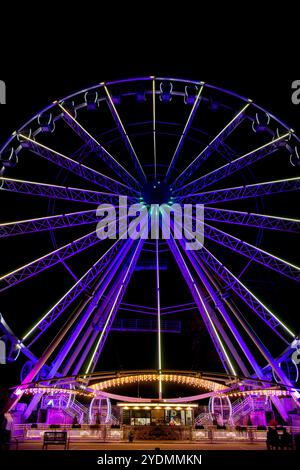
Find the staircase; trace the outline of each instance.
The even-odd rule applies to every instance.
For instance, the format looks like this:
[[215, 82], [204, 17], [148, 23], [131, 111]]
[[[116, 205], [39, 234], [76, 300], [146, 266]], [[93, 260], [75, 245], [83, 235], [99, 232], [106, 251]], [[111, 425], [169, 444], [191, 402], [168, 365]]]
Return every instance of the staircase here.
[[[239, 399], [232, 403], [232, 412], [230, 422], [231, 420], [231, 424], [236, 424], [240, 419], [248, 414], [255, 409], [255, 400], [249, 396], [244, 399]], [[195, 425], [207, 425], [212, 424], [210, 416], [208, 412], [206, 413], [202, 413], [198, 415], [195, 419]]]
[[240, 419], [241, 418], [247, 415], [252, 411], [254, 410], [254, 405], [252, 397], [248, 396], [244, 400], [240, 399], [233, 402], [232, 407], [232, 417], [231, 417], [233, 424], [236, 424]]
[[62, 404], [63, 405], [65, 405], [64, 410], [67, 414], [73, 418], [77, 418], [79, 423], [82, 424], [86, 422], [87, 422], [88, 410], [89, 409], [80, 403], [75, 399], [69, 408], [67, 407], [68, 403], [68, 399], [66, 398], [65, 402], [63, 399]]
[[208, 425], [212, 424], [211, 421], [211, 419], [209, 413], [201, 413], [195, 418], [194, 423], [195, 421], [195, 425]]

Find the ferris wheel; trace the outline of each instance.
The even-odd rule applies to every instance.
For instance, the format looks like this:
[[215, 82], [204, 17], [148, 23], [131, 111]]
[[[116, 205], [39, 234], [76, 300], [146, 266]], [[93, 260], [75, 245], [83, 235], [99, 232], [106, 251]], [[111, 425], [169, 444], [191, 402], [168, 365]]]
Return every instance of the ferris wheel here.
[[[7, 347], [8, 361], [26, 357], [21, 376], [22, 386], [36, 381], [83, 374], [87, 379], [101, 364], [100, 357], [110, 331], [118, 327], [120, 331], [154, 329], [157, 334], [157, 370], [160, 375], [164, 369], [161, 335], [170, 328], [165, 315], [193, 309], [201, 318], [225, 372], [232, 377], [255, 377], [260, 380], [274, 380], [292, 391], [298, 378], [297, 365], [291, 359], [297, 340], [296, 332], [288, 324], [281, 299], [296, 291], [300, 278], [297, 254], [292, 248], [300, 229], [300, 215], [292, 212], [293, 201], [300, 187], [299, 164], [299, 139], [292, 129], [249, 99], [200, 81], [150, 76], [97, 84], [52, 103], [15, 131], [0, 151], [1, 224], [0, 235], [2, 246], [0, 289], [2, 298], [1, 327]], [[120, 216], [119, 196], [127, 197], [128, 204], [162, 205], [161, 218], [166, 207], [200, 204], [204, 207], [204, 243], [200, 250], [185, 250], [185, 241], [190, 237], [162, 239], [98, 238], [95, 227], [99, 219], [97, 209], [100, 204], [113, 205]], [[166, 256], [174, 260], [190, 293], [190, 303], [163, 306], [160, 278]], [[149, 270], [155, 281], [155, 306], [137, 304], [134, 298], [124, 301], [125, 294], [135, 272]], [[129, 315], [117, 324], [116, 314], [121, 309]], [[140, 312], [142, 319], [131, 320], [128, 312]], [[148, 267], [140, 263], [145, 253], [151, 261]], [[159, 397], [162, 398], [162, 380], [159, 380]], [[33, 324], [26, 325], [27, 316]]]

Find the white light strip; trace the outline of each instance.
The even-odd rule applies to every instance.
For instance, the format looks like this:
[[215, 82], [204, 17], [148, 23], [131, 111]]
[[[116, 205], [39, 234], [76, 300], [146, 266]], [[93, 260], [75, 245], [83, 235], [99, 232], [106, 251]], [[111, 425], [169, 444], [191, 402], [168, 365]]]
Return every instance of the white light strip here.
[[204, 83], [202, 83], [198, 93], [196, 97], [191, 111], [188, 118], [181, 136], [174, 153], [166, 175], [167, 177], [170, 169], [183, 140], [185, 137], [187, 129], [194, 114], [195, 108], [198, 106], [200, 97], [202, 93], [204, 87]]
[[207, 149], [211, 147], [213, 144], [226, 130], [241, 114], [245, 112], [252, 102], [250, 99], [249, 101], [241, 110], [217, 135], [206, 147], [187, 167], [176, 179], [174, 182], [174, 185], [178, 179], [181, 178], [184, 173], [193, 165], [195, 161], [199, 159]]
[[157, 174], [157, 161], [156, 142], [156, 93], [155, 82], [155, 78], [153, 78], [152, 83], [152, 94], [153, 122], [153, 142], [154, 162], [154, 174], [156, 180]]
[[145, 179], [146, 181], [146, 176], [140, 162], [138, 158], [131, 142], [124, 126], [119, 115], [115, 106], [113, 102], [112, 98], [106, 85], [104, 85], [104, 88], [107, 96], [109, 100], [110, 104], [119, 123], [123, 131], [125, 137], [136, 159], [142, 173], [143, 173]]
[[98, 145], [101, 150], [102, 150], [125, 172], [138, 184], [138, 183], [134, 177], [110, 154], [85, 128], [72, 116], [72, 114], [65, 109], [62, 104], [57, 102], [58, 106], [62, 109], [63, 112], [69, 116], [69, 118], [73, 120], [82, 130], [96, 145]]

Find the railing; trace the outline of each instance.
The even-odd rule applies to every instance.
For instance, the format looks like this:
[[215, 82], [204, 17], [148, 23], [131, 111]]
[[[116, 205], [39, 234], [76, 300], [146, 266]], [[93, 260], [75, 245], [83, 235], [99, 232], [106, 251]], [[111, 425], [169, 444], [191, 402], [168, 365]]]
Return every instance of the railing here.
[[235, 424], [241, 417], [245, 416], [254, 410], [254, 405], [252, 397], [248, 396], [242, 401], [233, 405], [232, 408], [232, 419]]
[[78, 418], [80, 424], [84, 424], [84, 419], [87, 415], [88, 411], [87, 407], [86, 407], [80, 403], [75, 399], [74, 400], [69, 408], [67, 407], [68, 403], [67, 399], [61, 403], [65, 406], [64, 411], [70, 416], [74, 418], [74, 417]]
[[[85, 424], [75, 427], [70, 424], [60, 425], [55, 429], [46, 424], [40, 424], [33, 428], [31, 424], [16, 424], [12, 431], [12, 437], [22, 441], [42, 441], [44, 432], [53, 430], [67, 431], [69, 439], [74, 442], [83, 441], [118, 441], [127, 440], [128, 436], [128, 432], [132, 429], [134, 433], [139, 432], [142, 438], [143, 432], [147, 433], [155, 431], [155, 427], [149, 426], [127, 426], [123, 425], [118, 427], [107, 425], [103, 425], [93, 426]], [[224, 429], [220, 429], [216, 426], [206, 426], [202, 429], [198, 429], [190, 426], [171, 427], [166, 425], [164, 430], [172, 432], [173, 429], [180, 431], [176, 435], [176, 440], [187, 439], [193, 441], [222, 442], [235, 441], [254, 442], [252, 441], [262, 442], [266, 441], [267, 430], [260, 429], [253, 426], [242, 427], [228, 426]], [[287, 426], [286, 430], [294, 436], [300, 433], [300, 427], [293, 427]], [[138, 438], [137, 433], [135, 438]]]
[[[241, 418], [245, 416], [251, 412], [257, 409], [256, 399], [250, 396], [248, 396], [244, 399], [238, 399], [232, 403], [232, 411], [231, 420], [232, 424], [236, 424], [239, 420]], [[211, 424], [211, 419], [209, 413], [202, 413], [198, 415], [195, 419], [195, 424], [200, 425]]]
[[211, 424], [211, 419], [209, 413], [201, 413], [195, 418], [194, 422], [196, 425], [200, 425]]

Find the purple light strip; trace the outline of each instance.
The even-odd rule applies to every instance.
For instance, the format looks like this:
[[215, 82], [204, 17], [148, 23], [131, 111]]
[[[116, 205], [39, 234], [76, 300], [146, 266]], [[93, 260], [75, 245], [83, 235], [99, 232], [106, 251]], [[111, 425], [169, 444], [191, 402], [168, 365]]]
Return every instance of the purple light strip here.
[[181, 150], [184, 143], [184, 140], [188, 132], [191, 125], [196, 114], [201, 100], [200, 99], [203, 90], [204, 84], [205, 83], [201, 83], [201, 84], [190, 113], [180, 138], [174, 153], [167, 171], [165, 179], [168, 180], [170, 176], [172, 169], [174, 168], [179, 156]]
[[295, 334], [284, 325], [252, 292], [226, 267], [206, 248], [204, 247], [196, 253], [201, 259], [205, 265], [209, 266], [216, 275], [220, 277], [227, 287], [227, 289], [232, 289], [249, 307], [253, 312], [265, 322], [267, 326], [271, 328], [274, 332], [285, 344], [289, 345], [290, 343], [278, 330], [278, 328], [283, 328], [290, 337], [294, 338]]
[[114, 263], [111, 265], [98, 282], [91, 299], [81, 318], [64, 344], [51, 367], [51, 373], [49, 374], [49, 378], [54, 377], [58, 371], [58, 370], [73, 346], [75, 342], [79, 337], [82, 331], [82, 330], [89, 321], [92, 314], [97, 308], [98, 304], [114, 277], [118, 270], [123, 264], [124, 260], [130, 249], [133, 243], [133, 240], [126, 240], [124, 245]]
[[63, 118], [65, 121], [83, 141], [89, 148], [93, 152], [105, 162], [115, 173], [121, 180], [125, 182], [127, 186], [131, 187], [134, 192], [134, 188], [138, 190], [140, 186], [137, 180], [115, 159], [87, 130], [65, 109], [61, 103], [57, 103], [60, 108], [63, 112]]
[[244, 120], [245, 116], [245, 112], [252, 102], [249, 101], [235, 116], [217, 135], [195, 158], [186, 168], [175, 180], [173, 185], [177, 188], [181, 186], [189, 178], [190, 178], [201, 165], [203, 163], [223, 144], [226, 139], [240, 124]]
[[[53, 341], [46, 349], [39, 361], [35, 364], [33, 368], [22, 382], [21, 386], [18, 388], [21, 393], [24, 389], [23, 385], [28, 383], [32, 381], [36, 376], [43, 366], [51, 356], [55, 350], [62, 341], [68, 332], [76, 323], [90, 302], [91, 299], [89, 297], [84, 303], [65, 325], [58, 335], [57, 335]], [[38, 402], [40, 397], [33, 397], [33, 398], [26, 411], [25, 414], [28, 417]], [[13, 398], [9, 406], [9, 409], [12, 409], [19, 400], [22, 395], [20, 393], [17, 398]], [[49, 375], [55, 375], [53, 366]], [[124, 245], [131, 243], [131, 241], [126, 241]]]
[[3, 284], [3, 288], [0, 288], [0, 292], [17, 284], [57, 264], [63, 260], [67, 259], [96, 244], [102, 241], [97, 235], [96, 230], [93, 231], [49, 253], [5, 275], [0, 278], [0, 285]]
[[103, 174], [56, 151], [32, 139], [21, 134], [18, 135], [22, 139], [21, 144], [24, 148], [31, 150], [34, 153], [62, 168], [67, 170], [86, 180], [110, 191], [120, 193], [124, 195], [129, 195], [128, 189], [132, 195], [132, 192], [137, 192], [130, 187]]
[[197, 285], [191, 273], [188, 268], [186, 263], [174, 239], [172, 237], [167, 240], [168, 245], [178, 265], [189, 288], [203, 320], [209, 334], [211, 338], [215, 348], [226, 372], [229, 373], [229, 371], [235, 375], [235, 371], [231, 363], [227, 353], [216, 329], [204, 303], [202, 297], [200, 293]]
[[87, 358], [90, 353], [92, 348], [96, 341], [99, 331], [100, 327], [100, 323], [104, 323], [104, 322], [107, 317], [109, 309], [116, 294], [118, 286], [121, 281], [121, 275], [123, 271], [121, 268], [121, 274], [118, 275], [116, 279], [109, 288], [108, 295], [103, 297], [101, 304], [97, 310], [92, 322], [91, 321], [76, 348], [68, 361], [64, 367], [63, 371], [69, 371], [73, 366], [72, 374], [77, 375], [82, 368]]
[[[260, 368], [250, 350], [232, 321], [225, 308], [221, 300], [217, 295], [212, 285], [206, 275], [202, 266], [196, 257], [194, 251], [185, 250], [185, 240], [180, 238], [179, 243], [196, 272], [205, 288], [210, 298], [214, 303], [214, 304], [221, 314], [223, 318], [242, 351], [253, 369], [258, 375], [262, 375]], [[242, 372], [246, 376], [250, 375], [247, 369], [223, 328], [220, 322], [218, 321], [214, 311], [211, 311], [213, 320], [218, 327], [218, 330], [221, 332], [226, 344], [229, 348], [233, 357], [234, 357]], [[192, 240], [192, 235], [189, 231], [188, 233]], [[174, 229], [174, 223], [172, 223], [173, 231]], [[176, 245], [175, 239], [174, 244]], [[179, 248], [177, 248], [178, 252]]]
[[229, 234], [206, 223], [205, 226], [205, 237], [242, 255], [262, 265], [299, 282], [300, 280], [300, 268], [274, 255], [251, 244], [237, 238]]
[[[0, 191], [4, 190], [16, 193], [65, 200], [79, 202], [90, 203], [94, 205], [107, 203], [112, 204], [116, 204], [117, 198], [119, 198], [119, 194], [115, 194], [89, 190], [80, 188], [68, 187], [51, 184], [41, 183], [36, 182], [0, 177]], [[136, 202], [136, 198], [127, 197], [129, 201]]]
[[[221, 300], [217, 295], [207, 277], [205, 274], [200, 262], [196, 258], [195, 252], [189, 251], [185, 251], [188, 258], [192, 265], [196, 271], [198, 276], [205, 287], [211, 299], [213, 300], [214, 304], [221, 314], [223, 318], [240, 347], [254, 370], [258, 376], [262, 376], [261, 371], [255, 359], [244, 340], [235, 326], [227, 312]], [[240, 360], [239, 355], [235, 354], [235, 349], [231, 350], [231, 351], [237, 362], [242, 372], [246, 376], [250, 375], [242, 361]], [[183, 250], [185, 249], [185, 242], [182, 238], [179, 242]], [[227, 341], [226, 343], [228, 346], [229, 344]]]
[[126, 147], [130, 155], [134, 165], [136, 171], [142, 181], [146, 183], [147, 179], [141, 164], [137, 156], [130, 139], [126, 130], [119, 115], [109, 91], [106, 85], [104, 83], [104, 87], [107, 97], [107, 103], [113, 117], [117, 125]]
[[29, 345], [30, 348], [45, 330], [46, 331], [51, 324], [58, 318], [79, 295], [88, 288], [91, 284], [106, 268], [108, 263], [119, 253], [122, 242], [121, 240], [117, 240], [106, 252], [69, 290], [35, 325], [31, 330], [27, 332], [21, 341], [25, 341], [33, 332], [37, 331], [36, 335]]
[[96, 366], [101, 353], [110, 330], [114, 320], [120, 304], [125, 293], [127, 287], [135, 268], [143, 246], [145, 239], [141, 239], [137, 242], [137, 246], [133, 255], [129, 263], [130, 264], [126, 263], [126, 271], [121, 284], [118, 290], [117, 295], [110, 310], [96, 345], [93, 352], [87, 368], [86, 373], [92, 372]]
[[200, 193], [191, 194], [183, 197], [179, 197], [178, 200], [182, 203], [192, 203], [213, 204], [219, 202], [225, 202], [233, 200], [238, 200], [248, 198], [266, 196], [264, 195], [277, 194], [283, 192], [295, 191], [300, 189], [300, 177], [274, 181], [248, 185], [222, 189]]
[[300, 233], [300, 220], [292, 219], [281, 217], [237, 211], [217, 208], [205, 207], [205, 219], [211, 221], [215, 221], [219, 222], [259, 228], [282, 231]]
[[96, 223], [99, 219], [96, 214], [97, 210], [96, 209], [62, 214], [32, 219], [22, 220], [0, 224], [0, 238], [2, 238], [31, 233], [38, 233], [44, 231], [56, 229], [67, 228], [75, 226], [93, 223]]

